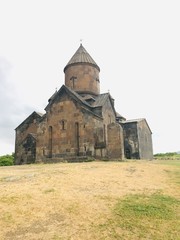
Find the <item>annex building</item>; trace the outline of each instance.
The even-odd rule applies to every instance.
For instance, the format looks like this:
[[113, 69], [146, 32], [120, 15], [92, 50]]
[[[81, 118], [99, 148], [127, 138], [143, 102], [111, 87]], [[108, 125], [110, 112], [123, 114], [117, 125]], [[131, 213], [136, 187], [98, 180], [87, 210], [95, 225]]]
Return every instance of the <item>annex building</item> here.
[[145, 118], [129, 120], [117, 113], [114, 104], [114, 100], [109, 93], [100, 93], [100, 82], [99, 78], [100, 68], [86, 50], [81, 44], [64, 69], [65, 78], [64, 85], [49, 98], [47, 106], [45, 108], [45, 115], [35, 111], [29, 116], [15, 129], [16, 133], [15, 146], [15, 160], [16, 164], [25, 164], [37, 162], [71, 161], [80, 161], [84, 159], [126, 159], [153, 159], [152, 132]]

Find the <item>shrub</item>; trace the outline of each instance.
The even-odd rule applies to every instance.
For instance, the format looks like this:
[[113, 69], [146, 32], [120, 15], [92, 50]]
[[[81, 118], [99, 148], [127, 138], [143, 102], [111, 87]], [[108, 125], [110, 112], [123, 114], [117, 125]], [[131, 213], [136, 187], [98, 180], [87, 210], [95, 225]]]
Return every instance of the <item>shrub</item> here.
[[0, 166], [10, 166], [14, 164], [14, 154], [10, 155], [6, 154], [8, 155], [0, 156]]

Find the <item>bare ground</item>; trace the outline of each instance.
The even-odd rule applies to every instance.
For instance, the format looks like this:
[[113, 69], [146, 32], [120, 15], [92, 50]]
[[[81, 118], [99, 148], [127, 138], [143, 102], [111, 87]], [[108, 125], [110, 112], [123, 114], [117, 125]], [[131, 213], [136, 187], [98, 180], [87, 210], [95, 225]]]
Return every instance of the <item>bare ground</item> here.
[[179, 198], [180, 194], [178, 187], [169, 177], [169, 172], [173, 171], [174, 167], [157, 163], [157, 161], [131, 161], [127, 162], [105, 162], [71, 163], [47, 164], [0, 167], [0, 240], [14, 240], [18, 239], [39, 240], [56, 240], [60, 239], [67, 240], [88, 240], [111, 239], [107, 231], [102, 232], [96, 227], [104, 224], [104, 222], [110, 217], [112, 208], [118, 199], [128, 194], [142, 193], [149, 194], [159, 191], [174, 197]]

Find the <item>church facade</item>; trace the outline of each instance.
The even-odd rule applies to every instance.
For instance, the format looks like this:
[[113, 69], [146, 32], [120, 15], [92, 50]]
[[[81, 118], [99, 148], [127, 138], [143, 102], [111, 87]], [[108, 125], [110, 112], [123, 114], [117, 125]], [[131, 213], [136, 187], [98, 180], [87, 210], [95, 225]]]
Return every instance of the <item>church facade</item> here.
[[109, 93], [100, 94], [100, 82], [99, 78], [100, 68], [86, 50], [81, 44], [64, 69], [65, 79], [65, 84], [49, 98], [47, 106], [45, 108], [45, 114], [34, 112], [29, 116], [15, 129], [16, 133], [15, 146], [15, 164], [25, 164], [37, 162], [71, 161], [80, 161], [84, 159], [141, 159], [153, 159], [152, 133], [145, 118], [131, 120], [127, 120], [115, 111], [114, 100]]

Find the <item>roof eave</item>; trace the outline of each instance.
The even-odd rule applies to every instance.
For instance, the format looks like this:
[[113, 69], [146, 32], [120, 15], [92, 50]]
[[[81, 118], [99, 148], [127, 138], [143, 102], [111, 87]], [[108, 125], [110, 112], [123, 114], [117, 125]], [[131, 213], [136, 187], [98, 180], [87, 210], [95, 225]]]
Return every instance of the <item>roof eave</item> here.
[[100, 67], [97, 65], [92, 63], [86, 62], [74, 62], [76, 63], [67, 64], [64, 69], [64, 74], [65, 72], [69, 67], [79, 65], [87, 65], [95, 67], [100, 73]]

